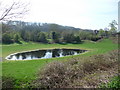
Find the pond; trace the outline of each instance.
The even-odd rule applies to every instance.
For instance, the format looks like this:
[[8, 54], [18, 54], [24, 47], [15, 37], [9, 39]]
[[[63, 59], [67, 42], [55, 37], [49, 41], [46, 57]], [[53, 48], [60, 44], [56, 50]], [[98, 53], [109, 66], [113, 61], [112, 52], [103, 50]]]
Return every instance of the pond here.
[[38, 50], [34, 51], [24, 52], [13, 54], [10, 55], [5, 58], [8, 60], [25, 60], [40, 59], [52, 58], [57, 57], [62, 57], [70, 55], [77, 55], [82, 53], [88, 50], [73, 49], [49, 49], [47, 50]]

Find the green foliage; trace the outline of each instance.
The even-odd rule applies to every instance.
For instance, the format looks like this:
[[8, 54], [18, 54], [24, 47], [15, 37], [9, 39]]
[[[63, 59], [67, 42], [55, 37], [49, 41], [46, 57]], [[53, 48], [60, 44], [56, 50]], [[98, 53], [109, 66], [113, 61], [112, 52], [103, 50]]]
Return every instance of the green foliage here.
[[102, 88], [120, 88], [120, 76], [115, 76], [115, 77], [111, 79], [111, 81], [106, 84], [103, 84], [99, 87]]
[[101, 37], [105, 36], [105, 31], [102, 29], [100, 29], [98, 35]]
[[[82, 39], [83, 40], [89, 40], [96, 41], [104, 37], [108, 37], [108, 36], [116, 34], [116, 28], [117, 30], [116, 26], [117, 24], [115, 20], [114, 21], [113, 20], [111, 24], [110, 22], [110, 26], [111, 28], [109, 32], [106, 32], [101, 29], [100, 30], [98, 34], [98, 30], [93, 30], [95, 31], [89, 30], [81, 30], [78, 28], [71, 27], [67, 26], [63, 26], [56, 24], [51, 24], [43, 23], [45, 24], [37, 23], [33, 23], [17, 21], [9, 21], [5, 23], [3, 23], [3, 34], [7, 33], [7, 34], [9, 33], [10, 34], [9, 37], [12, 38], [10, 39], [16, 42], [19, 42], [18, 38], [23, 40], [24, 41], [28, 42], [29, 41], [37, 42], [48, 43], [66, 43], [64, 42], [69, 43], [80, 43]], [[6, 43], [5, 39], [7, 39], [8, 41], [8, 43], [13, 43], [7, 38], [6, 38], [8, 35], [4, 38], [4, 35], [3, 37], [4, 39], [3, 42], [5, 41]], [[48, 42], [47, 39], [53, 39], [53, 41], [52, 42]], [[17, 32], [18, 36], [16, 34]]]
[[[63, 42], [70, 43], [80, 43], [82, 38], [84, 40], [86, 39], [91, 40], [90, 38], [95, 36], [91, 33], [83, 32], [82, 33], [79, 37], [78, 33], [79, 33], [78, 29], [71, 27], [67, 27], [67, 26], [65, 27], [60, 25], [54, 24], [44, 24], [41, 26], [39, 22], [39, 24], [35, 23], [28, 23], [16, 21], [12, 21], [14, 22], [9, 22], [3, 25], [3, 34], [7, 32], [11, 33], [10, 34], [10, 36], [15, 42], [19, 42], [19, 39], [23, 39], [22, 40], [27, 42], [30, 41], [36, 42], [49, 43], [65, 43]], [[53, 41], [52, 42], [48, 42], [47, 39], [53, 39]], [[7, 38], [2, 37], [5, 39]], [[15, 34], [17, 33], [18, 35]], [[46, 30], [47, 29], [49, 30]]]
[[44, 33], [41, 32], [37, 34], [38, 39], [37, 37], [38, 40], [36, 41], [40, 42], [47, 43], [47, 41], [46, 37]]
[[2, 42], [6, 44], [10, 44], [14, 42], [13, 41], [10, 35], [6, 33], [5, 33], [3, 34], [2, 35]]
[[86, 40], [89, 35], [89, 33], [87, 32], [81, 31], [80, 30], [79, 35], [81, 39], [82, 40]]
[[10, 33], [12, 31], [9, 25], [4, 23], [2, 23], [2, 33]]
[[97, 35], [91, 32], [80, 31], [79, 34], [79, 35], [82, 41], [83, 40], [89, 40], [96, 41], [100, 39]]
[[79, 36], [76, 36], [75, 39], [76, 43], [80, 43], [81, 41]]
[[116, 27], [116, 25], [118, 25], [116, 21], [114, 20], [110, 23], [109, 24], [109, 25], [114, 32], [117, 28]]
[[25, 30], [21, 30], [20, 32], [20, 36], [22, 39], [22, 40], [26, 41], [26, 34]]
[[53, 42], [58, 43], [59, 41], [59, 34], [55, 32], [52, 32], [52, 36]]
[[73, 42], [74, 36], [72, 32], [71, 34], [67, 34], [63, 36], [63, 40], [68, 43], [69, 43]]
[[92, 35], [88, 38], [93, 41], [99, 41], [97, 40], [102, 39], [96, 35]]
[[66, 34], [63, 36], [63, 40], [67, 43], [80, 43], [81, 41], [79, 36], [76, 36], [72, 33], [68, 34], [70, 33]]
[[14, 41], [17, 43], [21, 42], [18, 40], [20, 39], [18, 34], [15, 34], [14, 37]]
[[113, 35], [117, 32], [117, 28], [116, 25], [118, 25], [116, 21], [114, 19], [110, 24], [109, 22], [110, 30], [111, 31], [109, 31], [111, 35]]

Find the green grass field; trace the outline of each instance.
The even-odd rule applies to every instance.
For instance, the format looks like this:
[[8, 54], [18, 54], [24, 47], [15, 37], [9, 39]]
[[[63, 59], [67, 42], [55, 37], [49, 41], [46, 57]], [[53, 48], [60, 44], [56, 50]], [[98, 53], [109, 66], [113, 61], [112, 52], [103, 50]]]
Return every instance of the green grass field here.
[[[19, 44], [3, 45], [2, 46], [3, 51], [2, 52], [2, 56], [3, 60], [2, 65], [2, 72], [3, 76], [10, 77], [14, 77], [12, 78], [16, 79], [16, 84], [21, 84], [18, 82], [28, 82], [36, 78], [37, 71], [40, 69], [44, 68], [45, 65], [48, 65], [46, 64], [55, 60], [59, 60], [63, 61], [65, 60], [69, 60], [69, 58], [84, 57], [93, 55], [97, 54], [101, 54], [106, 53], [112, 50], [117, 49], [118, 49], [118, 45], [113, 43], [112, 42], [112, 41], [108, 39], [104, 39], [104, 40], [100, 42], [96, 42], [86, 41], [84, 43], [80, 44], [63, 44], [65, 45], [61, 44], [43, 44], [28, 42], [30, 43]], [[50, 48], [48, 49], [57, 48], [69, 48], [76, 49], [74, 48], [81, 49], [85, 49], [90, 51], [85, 53], [84, 54], [72, 56], [68, 56], [59, 58], [45, 59], [31, 60], [15, 61], [11, 61], [5, 60], [5, 57], [10, 54], [23, 51], [26, 51], [38, 49], [47, 49]]]

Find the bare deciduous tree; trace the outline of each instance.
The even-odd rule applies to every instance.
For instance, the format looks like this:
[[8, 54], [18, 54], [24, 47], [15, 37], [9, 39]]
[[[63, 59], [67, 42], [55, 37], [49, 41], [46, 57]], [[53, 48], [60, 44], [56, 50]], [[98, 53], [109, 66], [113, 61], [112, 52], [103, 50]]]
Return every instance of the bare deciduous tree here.
[[27, 3], [28, 4], [24, 3], [23, 3], [19, 1], [14, 1], [9, 4], [8, 2], [4, 5], [3, 1], [0, 1], [0, 21], [4, 21], [9, 20], [16, 18], [20, 18], [24, 16], [22, 15], [26, 15], [24, 14], [28, 13], [29, 9], [28, 8], [29, 4]]

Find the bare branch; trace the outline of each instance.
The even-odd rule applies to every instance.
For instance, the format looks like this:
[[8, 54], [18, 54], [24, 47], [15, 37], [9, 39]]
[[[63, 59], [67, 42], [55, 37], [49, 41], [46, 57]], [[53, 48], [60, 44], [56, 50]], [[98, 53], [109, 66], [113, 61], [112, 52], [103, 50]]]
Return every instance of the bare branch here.
[[10, 12], [15, 4], [16, 3], [13, 3], [10, 8], [6, 9], [3, 13], [0, 19], [1, 20], [3, 20]]
[[[6, 7], [1, 8], [1, 6], [0, 9], [3, 11], [1, 12], [0, 13], [0, 21], [4, 21], [9, 20], [15, 18], [19, 18], [23, 16], [27, 13], [28, 13], [29, 9], [28, 8], [29, 4], [27, 4], [19, 2], [12, 2], [12, 4]], [[2, 7], [2, 2], [0, 2], [0, 7], [1, 5]]]

